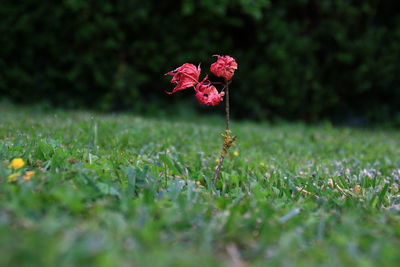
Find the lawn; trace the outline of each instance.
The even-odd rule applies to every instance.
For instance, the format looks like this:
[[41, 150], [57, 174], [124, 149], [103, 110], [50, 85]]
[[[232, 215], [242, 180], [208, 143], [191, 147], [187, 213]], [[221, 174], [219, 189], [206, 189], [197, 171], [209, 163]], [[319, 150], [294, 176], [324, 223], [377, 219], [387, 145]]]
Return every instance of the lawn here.
[[[272, 124], [251, 122], [232, 122], [232, 129], [239, 139], [224, 164], [222, 177], [214, 189], [211, 179], [222, 141], [220, 135], [224, 129], [224, 118], [171, 119], [149, 118], [125, 114], [102, 114], [86, 112], [48, 111], [2, 105], [0, 109], [0, 266], [266, 266], [316, 266], [394, 266], [400, 263], [400, 133], [392, 129], [368, 129], [336, 128], [327, 123], [316, 126], [300, 124]], [[12, 171], [8, 166], [12, 158], [22, 158], [27, 164], [19, 170]], [[22, 175], [14, 182], [8, 182], [9, 175], [18, 171]], [[34, 176], [26, 182], [22, 177], [25, 171], [35, 171]]]

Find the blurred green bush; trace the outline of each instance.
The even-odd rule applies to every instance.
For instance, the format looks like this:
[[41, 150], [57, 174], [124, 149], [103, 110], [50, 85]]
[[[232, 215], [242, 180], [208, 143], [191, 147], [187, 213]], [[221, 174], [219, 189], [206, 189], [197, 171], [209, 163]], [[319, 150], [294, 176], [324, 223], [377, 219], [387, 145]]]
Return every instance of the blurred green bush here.
[[105, 110], [134, 109], [138, 111], [148, 108], [155, 109], [173, 105], [178, 101], [195, 101], [191, 94], [183, 92], [172, 97], [164, 94], [163, 90], [170, 90], [169, 80], [163, 74], [185, 62], [200, 63], [205, 70], [213, 60], [211, 54], [229, 54], [236, 58], [239, 64], [239, 69], [232, 85], [232, 104], [237, 117], [301, 119], [312, 121], [322, 119], [368, 121], [396, 120], [400, 123], [400, 14], [395, 1], [331, 0], [197, 0], [167, 1], [105, 0], [23, 1], [3, 0], [0, 6], [0, 94], [19, 103], [48, 102], [54, 105], [72, 108], [87, 107]]

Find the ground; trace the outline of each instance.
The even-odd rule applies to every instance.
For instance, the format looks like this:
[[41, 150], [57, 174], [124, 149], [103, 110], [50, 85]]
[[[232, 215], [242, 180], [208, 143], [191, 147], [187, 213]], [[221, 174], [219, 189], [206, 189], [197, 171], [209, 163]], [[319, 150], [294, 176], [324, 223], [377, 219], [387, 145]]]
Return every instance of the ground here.
[[[149, 118], [125, 114], [98, 114], [89, 112], [42, 110], [1, 105], [0, 111], [0, 266], [253, 266], [291, 266], [345, 266], [350, 265], [373, 266], [394, 266], [400, 262], [400, 133], [392, 129], [366, 129], [336, 128], [327, 123], [316, 126], [300, 124], [277, 124], [232, 121], [232, 130], [237, 136], [237, 143], [224, 163], [222, 177], [214, 189], [211, 179], [221, 145], [224, 122], [222, 118], [173, 119]], [[22, 158], [27, 165], [15, 170], [8, 166], [13, 158]], [[36, 172], [29, 179], [25, 179], [28, 170]], [[9, 176], [16, 173], [15, 182], [9, 181]]]

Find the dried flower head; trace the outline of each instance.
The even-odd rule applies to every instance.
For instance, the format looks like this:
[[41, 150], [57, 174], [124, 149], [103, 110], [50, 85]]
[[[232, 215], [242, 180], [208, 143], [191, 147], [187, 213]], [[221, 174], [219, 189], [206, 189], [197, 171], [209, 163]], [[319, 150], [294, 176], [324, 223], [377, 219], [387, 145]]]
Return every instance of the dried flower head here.
[[227, 81], [231, 80], [234, 74], [234, 73], [238, 66], [234, 58], [233, 58], [229, 56], [225, 56], [213, 55], [217, 57], [218, 57], [216, 62], [211, 65], [210, 70], [212, 73], [218, 77], [222, 77]]
[[214, 106], [218, 104], [223, 100], [224, 92], [219, 93], [215, 86], [212, 85], [209, 81], [205, 81], [203, 80], [202, 82], [198, 83], [196, 87], [195, 88], [195, 92], [196, 92], [195, 96], [200, 104], [211, 105], [209, 106]]
[[196, 67], [195, 65], [188, 63], [186, 63], [172, 71], [169, 72], [164, 75], [171, 75], [173, 76], [171, 82], [172, 83], [176, 84], [175, 88], [170, 92], [166, 92], [169, 94], [172, 94], [178, 91], [192, 87], [197, 86], [195, 85], [199, 83], [198, 82], [201, 70], [200, 66]]

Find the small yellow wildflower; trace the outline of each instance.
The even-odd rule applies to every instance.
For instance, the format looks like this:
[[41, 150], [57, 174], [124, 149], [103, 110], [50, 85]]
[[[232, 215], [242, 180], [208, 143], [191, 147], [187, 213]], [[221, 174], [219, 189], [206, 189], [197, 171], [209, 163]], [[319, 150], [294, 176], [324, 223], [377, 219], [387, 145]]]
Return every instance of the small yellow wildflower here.
[[27, 171], [23, 177], [23, 180], [26, 181], [30, 180], [34, 175], [36, 173], [33, 171]]
[[265, 167], [266, 166], [264, 162], [260, 162], [260, 166]]
[[220, 160], [218, 158], [214, 161], [217, 163], [219, 163]]
[[361, 189], [361, 186], [357, 184], [357, 185], [354, 186], [354, 192], [356, 193], [360, 193]]
[[20, 172], [16, 172], [18, 173], [14, 173], [8, 176], [8, 182], [15, 182], [17, 179], [21, 174]]
[[239, 156], [239, 152], [238, 151], [234, 151], [233, 154], [236, 158], [237, 157]]
[[14, 158], [8, 166], [8, 168], [14, 169], [14, 170], [22, 168], [25, 164], [25, 163], [22, 158]]
[[201, 188], [204, 187], [201, 183], [200, 181], [197, 181], [195, 182], [196, 186], [201, 187]]

